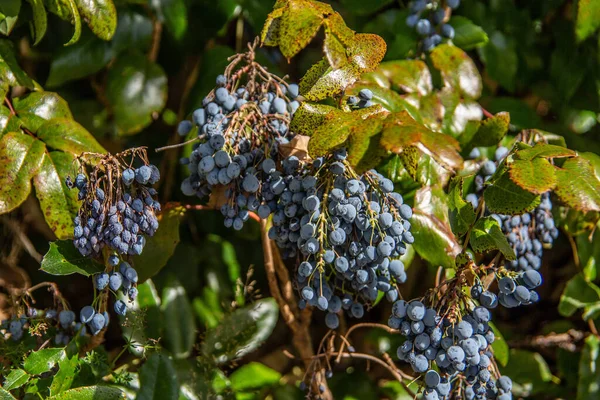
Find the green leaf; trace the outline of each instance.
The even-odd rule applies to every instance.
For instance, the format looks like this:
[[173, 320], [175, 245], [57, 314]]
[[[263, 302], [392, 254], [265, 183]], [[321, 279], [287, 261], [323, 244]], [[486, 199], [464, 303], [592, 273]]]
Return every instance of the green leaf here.
[[358, 115], [349, 113], [341, 113], [328, 116], [326, 122], [313, 131], [311, 139], [308, 143], [308, 152], [311, 157], [320, 157], [325, 155], [336, 149], [342, 147], [346, 142], [351, 133], [353, 126], [361, 124], [361, 119]]
[[445, 86], [457, 89], [466, 97], [472, 99], [477, 99], [481, 95], [482, 87], [482, 82], [481, 77], [474, 63], [468, 55], [462, 50], [457, 47], [447, 44], [443, 44], [434, 48], [431, 54], [431, 58], [435, 67], [441, 73]]
[[326, 122], [328, 118], [332, 118], [335, 115], [340, 113], [339, 109], [328, 105], [306, 102], [302, 102], [300, 106], [296, 111], [290, 124], [290, 128], [294, 133], [307, 136], [311, 136], [316, 129]]
[[425, 62], [418, 60], [399, 60], [397, 61], [388, 61], [381, 63], [378, 68], [390, 82], [394, 89], [408, 93], [416, 93], [422, 96], [425, 96], [431, 93], [433, 88], [431, 74]]
[[577, 155], [576, 152], [565, 147], [538, 142], [532, 147], [525, 147], [515, 152], [514, 157], [515, 159], [526, 160], [532, 160], [537, 157], [550, 158], [556, 158], [573, 157]]
[[66, 353], [64, 348], [48, 348], [33, 352], [26, 358], [23, 364], [23, 368], [29, 373], [33, 375], [38, 375], [51, 370], [54, 366], [66, 357]]
[[476, 217], [475, 211], [472, 204], [463, 200], [463, 178], [457, 177], [451, 180], [448, 198], [449, 216], [449, 221], [453, 232], [460, 237], [466, 234], [468, 230], [475, 221]]
[[301, 50], [308, 45], [318, 31], [323, 22], [323, 13], [315, 7], [312, 7], [310, 2], [299, 0], [291, 0], [288, 4], [281, 18], [279, 44], [282, 53], [288, 60], [295, 56]]
[[62, 393], [70, 388], [74, 380], [76, 375], [75, 371], [78, 366], [79, 361], [77, 355], [70, 358], [66, 357], [58, 363], [59, 368], [58, 372], [54, 376], [51, 383], [50, 388], [50, 395], [53, 396]]
[[513, 250], [510, 246], [497, 220], [491, 217], [486, 217], [478, 219], [472, 230], [470, 238], [470, 244], [474, 251], [478, 253], [482, 253], [494, 250], [498, 250], [503, 254], [506, 259], [511, 261], [516, 259], [516, 256]]
[[47, 27], [47, 20], [46, 11], [42, 0], [27, 0], [30, 4], [32, 8], [33, 14], [33, 20], [30, 24], [34, 41], [33, 46], [37, 45], [45, 35]]
[[[17, 114], [23, 120], [26, 128], [33, 132], [37, 132], [40, 126], [47, 120], [58, 118], [74, 119], [67, 102], [55, 92], [38, 91], [29, 93], [23, 97], [13, 99], [13, 106]], [[30, 118], [32, 116], [35, 118]]]
[[69, 41], [65, 46], [71, 45], [75, 43], [79, 40], [81, 33], [81, 20], [80, 15], [74, 0], [44, 0], [47, 10], [55, 14], [64, 20], [69, 22], [74, 25], [74, 31], [73, 35]]
[[464, 134], [459, 138], [462, 145], [462, 149], [466, 154], [475, 147], [487, 147], [497, 145], [505, 135], [508, 130], [510, 122], [510, 114], [506, 112], [500, 112], [494, 116], [483, 121], [484, 122], [474, 121], [469, 122], [473, 124], [477, 124], [478, 128], [473, 130], [471, 135]]
[[577, 387], [577, 400], [592, 400], [597, 399], [600, 395], [600, 339], [594, 335], [590, 335], [585, 339], [585, 344], [582, 350], [582, 354], [579, 365], [579, 379]]
[[593, 0], [579, 0], [577, 3], [578, 5], [575, 31], [578, 41], [583, 41], [594, 33], [600, 26], [600, 2]]
[[171, 34], [177, 39], [181, 39], [187, 30], [188, 26], [188, 13], [185, 0], [157, 0], [149, 3], [155, 11], [160, 21], [164, 23]]
[[600, 301], [593, 304], [585, 306], [584, 308], [584, 312], [582, 316], [583, 320], [590, 320], [590, 319], [594, 320], [600, 317]]
[[23, 86], [29, 89], [35, 90], [39, 88], [39, 85], [34, 81], [22, 70], [17, 61], [14, 49], [12, 42], [7, 39], [0, 39], [0, 78], [7, 80], [10, 86]]
[[155, 353], [144, 363], [140, 370], [140, 389], [137, 394], [136, 400], [178, 400], [179, 386], [175, 369], [171, 360], [165, 354]]
[[411, 178], [416, 181], [419, 162], [421, 154], [417, 148], [413, 146], [409, 146], [404, 149], [399, 155], [402, 165]]
[[77, 205], [75, 191], [67, 187], [65, 182], [66, 176], [60, 172], [68, 171], [73, 169], [75, 159], [71, 154], [60, 152], [53, 152], [51, 153], [45, 153], [41, 166], [33, 181], [42, 212], [47, 223], [59, 239], [63, 239], [72, 238], [74, 226], [73, 220], [77, 213]]
[[340, 68], [335, 70], [328, 65], [327, 60], [323, 59], [318, 63], [314, 65], [310, 68], [300, 82], [300, 92], [308, 101], [319, 101], [328, 97], [332, 97], [340, 93], [350, 86], [360, 78], [360, 72], [351, 64], [347, 64]]
[[251, 362], [234, 371], [230, 376], [231, 387], [235, 392], [254, 390], [260, 389], [277, 384], [281, 377], [280, 373], [268, 367], [261, 363], [255, 362]]
[[505, 36], [501, 31], [496, 31], [491, 34], [489, 43], [481, 49], [480, 54], [486, 66], [486, 71], [489, 76], [509, 91], [514, 91], [519, 62], [517, 53], [515, 40], [511, 37]]
[[440, 133], [431, 130], [416, 121], [405, 111], [395, 113], [391, 113], [384, 122], [384, 126], [381, 141], [381, 145], [387, 150], [398, 154], [408, 147], [414, 146], [421, 152], [430, 156], [444, 167], [453, 170], [459, 169], [462, 165], [462, 159], [458, 152], [458, 142], [450, 136]]
[[38, 171], [42, 163], [45, 150], [44, 143], [28, 135], [14, 132], [10, 132], [0, 138], [0, 214], [11, 211], [19, 206], [28, 196], [31, 190], [31, 179]]
[[510, 359], [506, 367], [500, 369], [502, 373], [510, 376], [514, 383], [528, 387], [533, 388], [534, 391], [542, 389], [544, 382], [550, 382], [552, 379], [552, 374], [544, 358], [538, 353], [516, 349], [511, 349], [510, 354]]
[[495, 339], [492, 344], [492, 348], [494, 355], [494, 357], [499, 364], [504, 367], [506, 366], [509, 360], [509, 348], [507, 343], [503, 336], [496, 326], [492, 323], [488, 323], [494, 332]]
[[66, 118], [55, 118], [46, 122], [39, 127], [37, 134], [38, 138], [44, 142], [49, 147], [71, 153], [77, 156], [84, 152], [106, 153], [106, 151], [86, 129], [74, 120]]
[[547, 159], [541, 158], [536, 158], [531, 161], [517, 160], [508, 164], [510, 177], [512, 181], [524, 189], [535, 194], [542, 194], [554, 188], [556, 184], [556, 179], [555, 168]]
[[46, 84], [47, 87], [56, 87], [60, 86], [66, 82], [83, 78], [96, 73], [106, 66], [115, 55], [112, 50], [111, 44], [100, 39], [86, 31], [81, 39], [74, 45], [58, 49], [58, 50], [51, 59], [50, 70]]
[[539, 204], [539, 196], [529, 192], [516, 185], [510, 178], [508, 172], [504, 171], [496, 178], [492, 177], [491, 185], [486, 188], [484, 192], [484, 198], [486, 206], [492, 213], [497, 213], [513, 215], [519, 215], [532, 210]]
[[82, 256], [74, 246], [71, 240], [63, 240], [50, 243], [50, 247], [42, 260], [40, 269], [52, 275], [68, 275], [76, 273], [87, 276], [104, 271], [104, 266], [98, 263], [91, 258]]
[[555, 192], [559, 198], [565, 205], [584, 212], [591, 211], [600, 211], [600, 181], [595, 174], [590, 162], [582, 157], [576, 157], [567, 160], [560, 168], [556, 167], [556, 173], [557, 183]]
[[14, 396], [8, 391], [1, 387], [0, 388], [0, 400], [16, 400]]
[[582, 273], [579, 273], [569, 280], [561, 296], [558, 308], [560, 314], [567, 317], [573, 315], [578, 309], [583, 308], [589, 305], [597, 303], [600, 299], [600, 288], [593, 283], [586, 280]]
[[122, 135], [135, 134], [150, 124], [153, 120], [153, 114], [161, 112], [166, 105], [167, 93], [167, 78], [161, 66], [148, 60], [143, 54], [135, 52], [119, 57], [108, 73], [106, 92], [107, 99], [111, 105], [118, 134]]
[[179, 234], [179, 227], [182, 216], [185, 214], [185, 208], [181, 207], [166, 207], [158, 217], [159, 223], [159, 227], [154, 236], [147, 238], [147, 243], [144, 251], [141, 255], [133, 257], [133, 261], [139, 276], [139, 281], [142, 282], [158, 273], [167, 263], [169, 259], [173, 254], [180, 239]]
[[361, 73], [373, 71], [379, 64], [385, 55], [387, 47], [384, 39], [378, 35], [367, 33], [357, 33], [347, 48], [348, 59], [357, 70]]
[[351, 127], [351, 133], [348, 142], [348, 155], [347, 160], [359, 174], [374, 168], [387, 156], [387, 151], [380, 146], [381, 130], [383, 124], [381, 120], [378, 116], [373, 116], [363, 120], [359, 125]]
[[111, 400], [126, 399], [125, 393], [118, 388], [114, 387], [104, 386], [97, 385], [99, 386], [94, 386], [80, 387], [68, 390], [54, 396], [48, 397], [48, 400]]
[[470, 20], [461, 16], [453, 16], [449, 23], [455, 29], [455, 35], [452, 42], [457, 46], [465, 50], [470, 50], [479, 47], [485, 46], [488, 42], [488, 37], [485, 31], [480, 26], [476, 25]]
[[75, 0], [81, 15], [89, 27], [95, 35], [104, 40], [110, 40], [113, 36], [115, 32], [117, 24], [117, 16], [116, 9], [112, 0]]
[[2, 386], [6, 390], [11, 390], [16, 389], [22, 386], [27, 383], [30, 377], [28, 373], [23, 370], [19, 368], [14, 368], [16, 369], [11, 369], [10, 373], [6, 376]]
[[197, 335], [194, 316], [184, 288], [176, 279], [170, 279], [163, 290], [162, 297], [162, 304], [161, 308], [163, 313], [164, 324], [166, 328], [164, 332], [166, 346], [173, 354], [176, 359], [186, 358], [190, 355]]
[[279, 311], [276, 301], [272, 298], [257, 300], [254, 304], [236, 310], [226, 316], [216, 328], [209, 330], [206, 334], [206, 338], [202, 346], [202, 352], [219, 364], [227, 363], [228, 361], [236, 359], [254, 351], [264, 343], [271, 334], [277, 322]]
[[21, 6], [21, 0], [4, 0], [0, 5], [0, 34], [7, 36], [11, 33], [17, 21]]

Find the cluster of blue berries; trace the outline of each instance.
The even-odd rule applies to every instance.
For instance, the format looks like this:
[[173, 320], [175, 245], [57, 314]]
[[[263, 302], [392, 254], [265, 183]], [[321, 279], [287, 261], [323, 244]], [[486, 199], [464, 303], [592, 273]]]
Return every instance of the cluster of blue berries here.
[[123, 255], [141, 255], [146, 242], [144, 235], [153, 236], [159, 225], [156, 213], [160, 211], [160, 204], [156, 199], [157, 191], [150, 186], [154, 184], [160, 179], [160, 172], [156, 166], [145, 164], [135, 169], [117, 164], [112, 169], [110, 174], [97, 167], [90, 174], [91, 180], [83, 173], [77, 174], [74, 184], [67, 178], [67, 184], [76, 187], [79, 191], [79, 199], [83, 200], [79, 213], [75, 219], [74, 238], [74, 244], [83, 256], [98, 256], [105, 246]]
[[405, 283], [406, 275], [403, 264], [399, 258], [408, 251], [406, 245], [415, 242], [410, 230], [411, 207], [403, 203], [402, 196], [394, 192], [393, 183], [373, 170], [358, 176], [346, 160], [346, 149], [339, 149], [326, 158], [318, 158], [308, 163], [301, 163], [294, 156], [283, 161], [283, 171], [274, 187], [273, 198], [266, 196], [267, 202], [259, 206], [258, 213], [262, 219], [273, 213], [273, 225], [269, 232], [269, 237], [276, 242], [284, 258], [299, 258], [303, 260], [297, 268], [295, 281], [301, 296], [300, 307], [314, 306], [328, 313], [324, 322], [332, 329], [337, 328], [339, 321], [337, 314], [343, 308], [353, 317], [360, 318], [364, 315], [364, 305], [375, 301], [380, 290], [392, 302], [398, 298], [397, 283]]
[[[127, 261], [120, 261], [116, 255], [111, 255], [108, 261], [109, 265], [114, 268], [111, 272], [102, 272], [94, 276], [94, 284], [97, 290], [101, 291], [105, 290], [109, 290], [116, 296], [119, 290], [132, 302], [137, 298], [138, 292], [137, 286], [138, 278], [137, 272]], [[114, 310], [118, 315], [125, 316], [127, 311], [127, 305], [123, 300], [117, 299], [114, 304]]]
[[515, 273], [511, 272], [498, 279], [498, 296], [490, 291], [483, 291], [481, 285], [477, 284], [472, 287], [471, 292], [472, 298], [479, 300], [481, 304], [490, 309], [495, 308], [498, 303], [507, 308], [513, 308], [522, 305], [528, 305], [539, 301], [539, 294], [534, 290], [542, 284], [542, 278], [540, 273], [535, 270], [531, 269]]
[[415, 372], [422, 375], [424, 385], [423, 400], [449, 399], [454, 389], [459, 385], [464, 385], [463, 390], [466, 399], [493, 399], [506, 400], [511, 399], [512, 382], [507, 376], [498, 376], [494, 368], [491, 346], [495, 338], [494, 334], [489, 325], [491, 314], [487, 307], [483, 305], [477, 306], [465, 315], [457, 322], [446, 314], [442, 316], [435, 309], [426, 307], [422, 302], [398, 300], [394, 303], [388, 323], [391, 328], [399, 330], [405, 340], [397, 351], [398, 359], [409, 363]]
[[423, 39], [421, 43], [424, 51], [429, 51], [441, 43], [443, 38], [454, 39], [455, 32], [452, 26], [444, 22], [446, 18], [446, 13], [448, 8], [454, 10], [460, 5], [460, 0], [447, 0], [443, 2], [440, 0], [415, 0], [410, 3], [410, 13], [406, 20], [407, 26], [414, 28]]
[[[550, 246], [557, 237], [559, 232], [555, 225], [552, 213], [552, 203], [548, 192], [541, 195], [541, 202], [533, 211], [517, 215], [490, 214], [490, 216], [497, 220], [508, 241], [517, 256], [515, 260], [506, 262], [506, 267], [515, 271], [526, 271], [532, 269], [538, 270], [541, 266], [544, 246]], [[488, 160], [484, 162], [475, 178], [475, 193], [471, 193], [466, 196], [466, 200], [470, 202], [476, 208], [484, 189], [484, 185], [496, 171], [498, 164], [505, 158], [509, 151], [506, 147], [501, 146], [495, 150], [494, 161]], [[470, 155], [471, 159], [480, 157], [480, 152], [476, 149]]]
[[190, 196], [207, 197], [216, 185], [226, 188], [227, 203], [221, 207], [225, 226], [240, 230], [248, 217], [248, 212], [256, 210], [273, 191], [277, 192], [280, 179], [277, 165], [280, 161], [279, 146], [288, 143], [293, 135], [289, 129], [291, 117], [299, 106], [297, 85], [280, 82], [273, 79], [246, 87], [240, 86], [239, 77], [228, 78], [224, 75], [219, 75], [216, 81], [217, 87], [203, 101], [203, 107], [194, 111], [192, 115], [193, 121], [183, 120], [178, 127], [179, 134], [186, 135], [196, 126], [203, 142], [196, 145], [189, 158], [182, 159], [182, 164], [187, 164], [191, 175], [181, 183], [181, 189], [184, 194]]
[[347, 97], [346, 101], [348, 106], [352, 109], [360, 109], [372, 106], [374, 103], [372, 102], [373, 94], [371, 90], [367, 89], [361, 89], [357, 96], [352, 95]]

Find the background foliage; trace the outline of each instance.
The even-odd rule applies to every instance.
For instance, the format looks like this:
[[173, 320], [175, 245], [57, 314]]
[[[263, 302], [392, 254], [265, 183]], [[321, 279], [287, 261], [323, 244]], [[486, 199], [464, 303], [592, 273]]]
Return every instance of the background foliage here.
[[[535, 207], [536, 195], [552, 188], [565, 207], [555, 207], [555, 218], [562, 233], [553, 250], [545, 253], [540, 303], [535, 307], [498, 311], [494, 321], [504, 338], [495, 349], [497, 359], [515, 380], [518, 397], [597, 399], [600, 302], [597, 267], [600, 250], [598, 227], [600, 159], [600, 6], [597, 0], [510, 1], [463, 1], [449, 22], [457, 32], [452, 44], [443, 44], [421, 59], [416, 32], [406, 26], [407, 2], [391, 0], [338, 0], [330, 4], [344, 19], [324, 19], [310, 2], [296, 0], [270, 14], [281, 26], [280, 36], [270, 34], [256, 56], [272, 71], [299, 81], [306, 100], [294, 121], [293, 130], [312, 137], [308, 152], [318, 156], [346, 143], [351, 161], [359, 170], [379, 166], [414, 208], [415, 245], [406, 260], [408, 279], [401, 292], [406, 299], [419, 296], [434, 283], [438, 265], [451, 275], [464, 233], [473, 220], [460, 195], [469, 187], [469, 163], [462, 163], [472, 148], [492, 146], [524, 129], [538, 129], [556, 147], [515, 149], [512, 163], [496, 176], [494, 189], [484, 195], [488, 206], [498, 212], [515, 213]], [[84, 151], [113, 152], [141, 144], [151, 149], [179, 141], [175, 124], [198, 107], [231, 56], [261, 33], [274, 4], [265, 0], [88, 0], [4, 0], [0, 7], [0, 130], [1, 320], [10, 315], [11, 300], [28, 288], [52, 277], [75, 311], [89, 302], [93, 294], [88, 276], [103, 267], [91, 262], [83, 264], [70, 243], [78, 200], [63, 182], [74, 170], [75, 157]], [[288, 330], [265, 282], [259, 224], [248, 223], [240, 233], [225, 229], [218, 211], [188, 211], [176, 202], [189, 203], [178, 190], [186, 171], [178, 165], [182, 150], [150, 155], [163, 174], [159, 192], [165, 207], [159, 231], [135, 263], [142, 281], [135, 313], [120, 324], [111, 324], [102, 345], [86, 352], [75, 346], [43, 348], [32, 336], [17, 346], [0, 343], [2, 398], [41, 395], [55, 399], [116, 398], [121, 395], [138, 399], [211, 398], [217, 394], [238, 398], [301, 398], [302, 363], [285, 356], [283, 350], [294, 353]], [[341, 363], [329, 383], [336, 399], [410, 398], [385, 370], [356, 360]], [[361, 88], [370, 88], [380, 109], [372, 114], [344, 115], [328, 98], [342, 91], [355, 95]], [[375, 330], [361, 330], [353, 340], [359, 352], [395, 354], [398, 337]], [[483, 234], [470, 236], [472, 249], [501, 249], [489, 226], [477, 226]], [[390, 307], [383, 302], [368, 314], [369, 321], [386, 323]], [[327, 331], [317, 316], [309, 331], [316, 344]], [[52, 295], [38, 291], [37, 308], [51, 307]], [[344, 70], [344, 80], [332, 80], [332, 68]], [[449, 182], [451, 170], [466, 178]], [[561, 169], [549, 163], [557, 159]]]

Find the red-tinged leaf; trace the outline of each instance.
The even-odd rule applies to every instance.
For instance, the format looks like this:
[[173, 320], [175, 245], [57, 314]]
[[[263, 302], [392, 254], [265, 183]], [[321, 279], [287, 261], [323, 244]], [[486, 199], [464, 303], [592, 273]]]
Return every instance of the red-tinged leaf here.
[[445, 134], [434, 132], [417, 122], [406, 112], [402, 112], [390, 114], [384, 123], [383, 133], [381, 141], [382, 146], [388, 150], [398, 154], [408, 147], [413, 146], [417, 147], [421, 152], [430, 156], [446, 168], [455, 170], [460, 168], [462, 164], [462, 159], [458, 152], [458, 142], [453, 138]]
[[536, 158], [530, 161], [528, 160], [516, 160], [508, 164], [510, 177], [513, 182], [530, 192], [536, 194], [541, 194], [553, 189], [556, 185], [556, 179], [555, 168], [547, 159], [541, 158]]
[[574, 157], [578, 154], [576, 152], [565, 147], [538, 142], [532, 147], [525, 148], [517, 151], [514, 155], [514, 159], [527, 160], [531, 160], [538, 157], [549, 158], [555, 158]]

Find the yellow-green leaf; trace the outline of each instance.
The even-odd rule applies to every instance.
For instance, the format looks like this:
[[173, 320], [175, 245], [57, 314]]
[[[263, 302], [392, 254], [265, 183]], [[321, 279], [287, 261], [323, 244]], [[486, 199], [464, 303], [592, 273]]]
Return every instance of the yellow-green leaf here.
[[34, 45], [37, 45], [45, 35], [47, 27], [47, 20], [46, 11], [42, 0], [27, 0], [30, 4], [32, 8], [33, 14], [33, 21], [30, 22], [32, 33], [33, 38], [34, 36]]
[[117, 24], [117, 17], [115, 5], [112, 0], [75, 0], [77, 4], [80, 13], [94, 34], [104, 40], [110, 40], [115, 32]]
[[314, 7], [312, 3], [304, 0], [290, 0], [285, 10], [281, 19], [281, 27], [279, 41], [279, 46], [283, 56], [289, 59], [296, 55], [299, 51], [306, 47], [317, 33], [323, 22], [323, 15], [319, 10]]
[[296, 111], [290, 124], [290, 130], [297, 134], [308, 136], [311, 136], [317, 128], [325, 122], [327, 118], [341, 112], [340, 110], [334, 107], [322, 104], [306, 102], [302, 102], [300, 106]]
[[361, 73], [373, 71], [379, 64], [385, 55], [387, 48], [387, 46], [384, 39], [376, 34], [364, 33], [357, 33], [347, 48], [348, 59], [355, 67]]
[[600, 26], [600, 2], [596, 0], [580, 0], [577, 2], [578, 6], [575, 30], [578, 41], [582, 41], [594, 33]]
[[433, 89], [431, 73], [425, 62], [418, 60], [400, 60], [396, 61], [388, 61], [381, 63], [378, 69], [391, 83], [393, 88], [408, 93], [416, 93], [422, 96], [429, 94]]
[[532, 193], [537, 194], [541, 194], [553, 189], [556, 185], [556, 179], [555, 168], [547, 159], [541, 158], [536, 158], [530, 161], [528, 160], [516, 160], [508, 164], [510, 177], [513, 182]]
[[560, 200], [568, 206], [581, 211], [600, 211], [600, 181], [595, 174], [590, 162], [582, 157], [577, 157], [566, 160], [560, 168], [556, 168], [556, 173], [557, 183], [555, 191]]

